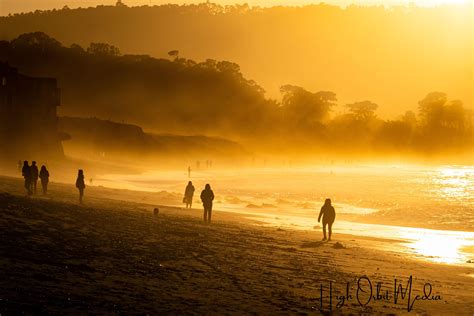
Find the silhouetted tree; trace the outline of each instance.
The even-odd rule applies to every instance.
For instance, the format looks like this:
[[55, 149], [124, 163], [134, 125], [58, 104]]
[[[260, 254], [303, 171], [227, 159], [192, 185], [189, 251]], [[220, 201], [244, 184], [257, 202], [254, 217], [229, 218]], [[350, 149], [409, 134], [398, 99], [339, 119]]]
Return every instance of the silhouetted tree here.
[[11, 47], [14, 49], [22, 50], [22, 49], [39, 51], [44, 53], [45, 52], [59, 49], [62, 46], [61, 43], [45, 34], [41, 32], [33, 32], [35, 33], [22, 34], [17, 38], [11, 41]]
[[78, 53], [83, 53], [86, 51], [79, 45], [74, 43], [70, 46], [71, 50], [72, 50]]
[[423, 100], [419, 101], [419, 114], [421, 118], [422, 122], [427, 128], [432, 129], [439, 129], [442, 125], [444, 108], [447, 102], [447, 95], [444, 93], [436, 92], [432, 92], [427, 95]]
[[370, 101], [361, 101], [363, 102], [358, 102], [351, 104], [347, 104], [346, 106], [352, 114], [356, 120], [363, 121], [368, 121], [373, 119], [376, 117], [375, 112], [378, 107], [378, 105]]
[[313, 93], [308, 91], [300, 87], [292, 85], [285, 85], [280, 88], [282, 95], [282, 109], [286, 120], [297, 125], [309, 127], [315, 123], [320, 123], [329, 118], [329, 113], [332, 106], [334, 106], [337, 100], [335, 92], [324, 91]]
[[419, 102], [419, 113], [421, 120], [421, 129], [424, 145], [432, 149], [438, 147], [449, 147], [453, 145], [460, 145], [465, 143], [469, 137], [466, 131], [466, 124], [469, 130], [469, 123], [467, 120], [467, 113], [463, 106], [463, 104], [460, 100], [449, 101], [445, 93], [433, 92], [427, 95], [424, 99]]
[[116, 47], [115, 46], [104, 43], [91, 43], [89, 47], [87, 48], [87, 52], [93, 54], [107, 56], [119, 56], [120, 54], [120, 50]]
[[319, 147], [336, 151], [389, 151], [408, 150], [423, 151], [468, 149], [473, 147], [472, 126], [472, 113], [465, 110], [461, 101], [449, 101], [445, 93], [431, 93], [419, 102], [419, 113], [418, 120], [413, 112], [407, 112], [397, 120], [384, 121], [375, 116], [377, 105], [369, 100], [346, 105], [348, 113], [331, 118], [330, 113], [337, 100], [335, 93], [327, 91], [311, 92], [294, 85], [281, 86], [282, 99], [280, 103], [275, 100], [265, 98], [265, 91], [254, 81], [244, 77], [237, 63], [208, 59], [200, 63], [180, 57], [179, 62], [142, 55], [120, 55], [118, 48], [105, 43], [92, 43], [86, 52], [77, 43], [65, 48], [56, 40], [41, 32], [36, 32], [22, 35], [11, 41], [0, 41], [0, 61], [6, 61], [19, 68], [21, 73], [58, 78], [61, 88], [62, 102], [67, 105], [62, 109], [63, 115], [76, 116], [93, 116], [108, 120], [112, 112], [114, 120], [131, 122], [157, 132], [174, 132], [190, 134], [218, 135], [244, 141], [259, 148], [264, 144], [278, 150], [283, 147], [303, 148], [307, 150]]
[[168, 52], [168, 55], [176, 60], [179, 58], [179, 51], [177, 50], [172, 50]]
[[116, 5], [116, 7], [127, 7], [123, 2], [122, 0], [117, 0]]

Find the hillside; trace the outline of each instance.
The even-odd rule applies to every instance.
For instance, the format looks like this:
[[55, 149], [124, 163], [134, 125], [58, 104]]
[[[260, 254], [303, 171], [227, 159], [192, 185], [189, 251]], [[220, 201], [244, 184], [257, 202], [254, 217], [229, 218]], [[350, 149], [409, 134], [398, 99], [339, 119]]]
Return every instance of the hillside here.
[[87, 51], [79, 46], [65, 47], [56, 40], [41, 32], [36, 32], [22, 35], [11, 41], [0, 41], [0, 61], [5, 61], [18, 68], [20, 72], [33, 76], [44, 76], [57, 78], [61, 93], [61, 106], [58, 110], [61, 116], [87, 117], [91, 116], [139, 125], [146, 129], [161, 133], [198, 134], [214, 136], [221, 136], [237, 135], [241, 137], [255, 134], [264, 130], [260, 123], [266, 120], [265, 113], [267, 109], [277, 107], [274, 103], [264, 98], [262, 89], [254, 82], [243, 77], [237, 64], [225, 61], [208, 60], [200, 63], [176, 57], [168, 59], [158, 59], [143, 55], [121, 55], [118, 48], [104, 43], [91, 44]]
[[[95, 117], [105, 120], [141, 126], [144, 130], [157, 134], [194, 135], [231, 139], [240, 143], [254, 152], [267, 152], [285, 156], [288, 148], [295, 155], [339, 155], [364, 156], [368, 154], [387, 155], [410, 155], [448, 153], [454, 157], [468, 156], [471, 161], [474, 143], [472, 125], [474, 112], [465, 106], [458, 96], [436, 91], [420, 96], [413, 106], [418, 110], [401, 113], [396, 120], [385, 120], [378, 117], [380, 105], [370, 100], [360, 101], [343, 105], [343, 113], [337, 110], [340, 106], [339, 96], [333, 91], [311, 91], [297, 85], [284, 85], [279, 88], [283, 98], [279, 102], [265, 97], [264, 92], [257, 83], [244, 77], [238, 64], [226, 61], [207, 60], [199, 63], [179, 57], [176, 51], [170, 51], [170, 59], [159, 59], [142, 55], [122, 55], [117, 47], [104, 43], [91, 43], [86, 50], [77, 45], [66, 47], [44, 33], [36, 32], [22, 35], [11, 41], [0, 41], [0, 61], [5, 61], [18, 68], [20, 72], [30, 75], [57, 78], [61, 93], [60, 116], [81, 117]], [[134, 150], [139, 151], [148, 146], [151, 141], [145, 136]], [[208, 147], [205, 143], [201, 143], [198, 148]], [[126, 137], [139, 133], [135, 130]], [[180, 146], [182, 151], [191, 146]]]
[[221, 138], [201, 136], [161, 135], [157, 135], [146, 133], [139, 126], [108, 121], [95, 118], [83, 118], [61, 117], [59, 121], [59, 129], [71, 137], [68, 141], [63, 142], [66, 155], [79, 158], [85, 157], [96, 160], [127, 161], [141, 163], [152, 163], [158, 159], [168, 159], [172, 157], [176, 157], [182, 160], [209, 159], [222, 158], [227, 156], [240, 157], [248, 154], [241, 145], [235, 142]]
[[105, 42], [120, 48], [124, 54], [147, 54], [154, 57], [168, 58], [168, 51], [179, 50], [179, 58], [188, 58], [200, 62], [208, 59], [225, 60], [239, 64], [245, 77], [256, 80], [267, 92], [269, 98], [280, 98], [279, 87], [285, 84], [294, 84], [312, 91], [327, 90], [336, 92], [342, 104], [369, 99], [380, 105], [380, 115], [385, 118], [391, 118], [408, 110], [414, 110], [420, 97], [435, 89], [460, 98], [468, 107], [472, 107], [472, 58], [473, 52], [472, 11], [469, 0], [466, 5], [419, 8], [414, 6], [386, 8], [382, 6], [364, 7], [350, 6], [345, 9], [324, 4], [293, 7], [252, 8], [246, 5], [220, 6], [212, 3], [131, 7], [102, 6], [91, 8], [40, 11], [0, 18], [0, 39], [11, 40], [24, 33], [42, 31], [57, 39], [67, 47], [75, 43], [87, 48], [91, 42]]

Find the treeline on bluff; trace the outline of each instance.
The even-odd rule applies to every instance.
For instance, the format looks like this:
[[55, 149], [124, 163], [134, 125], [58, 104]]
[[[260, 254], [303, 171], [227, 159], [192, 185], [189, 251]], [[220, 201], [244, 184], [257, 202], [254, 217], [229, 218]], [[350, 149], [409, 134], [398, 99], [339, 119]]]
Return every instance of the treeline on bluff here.
[[[464, 101], [466, 107], [472, 107], [472, 77], [469, 70], [472, 65], [473, 46], [472, 27], [472, 8], [466, 0], [464, 5], [447, 5], [428, 7], [409, 5], [395, 7], [381, 6], [350, 6], [343, 8], [326, 4], [308, 5], [295, 7], [279, 6], [264, 8], [236, 5], [222, 6], [210, 2], [178, 5], [172, 4], [127, 7], [123, 5], [39, 11], [0, 17], [0, 39], [11, 40], [25, 33], [42, 31], [67, 46], [76, 43], [85, 48], [92, 42], [105, 42], [120, 48], [123, 54], [146, 54], [159, 58], [169, 58], [167, 52], [177, 50], [178, 56], [203, 61], [209, 58], [235, 62], [240, 66], [245, 77], [253, 79], [266, 90], [266, 97], [280, 99], [279, 87], [284, 84], [294, 84], [313, 91], [326, 90], [337, 92], [339, 102], [344, 104], [369, 98], [380, 103], [379, 114], [385, 117], [394, 117], [400, 113], [397, 109], [407, 110], [432, 89], [438, 89]], [[125, 5], [134, 2], [124, 0]], [[72, 5], [74, 1], [62, 1]]]
[[376, 117], [377, 104], [369, 101], [355, 102], [344, 106], [344, 113], [335, 115], [333, 110], [337, 101], [336, 93], [327, 91], [311, 92], [295, 85], [282, 85], [282, 101], [267, 99], [262, 88], [256, 83], [243, 77], [238, 65], [232, 62], [209, 60], [197, 62], [179, 57], [177, 52], [171, 51], [169, 59], [158, 59], [143, 55], [121, 55], [119, 49], [105, 43], [91, 43], [89, 47], [83, 48], [76, 44], [67, 47], [42, 32], [24, 34], [13, 40], [0, 42], [0, 60], [7, 61], [27, 75], [56, 77], [62, 92], [62, 115], [100, 118], [135, 123], [150, 131], [197, 135], [217, 135], [241, 141], [252, 149], [277, 150], [285, 148], [307, 152], [323, 148], [327, 151], [370, 152], [438, 152], [472, 150], [473, 145], [472, 112], [466, 110], [460, 100], [449, 100], [445, 93], [435, 92], [420, 97], [416, 112], [407, 112], [395, 120], [383, 120]]

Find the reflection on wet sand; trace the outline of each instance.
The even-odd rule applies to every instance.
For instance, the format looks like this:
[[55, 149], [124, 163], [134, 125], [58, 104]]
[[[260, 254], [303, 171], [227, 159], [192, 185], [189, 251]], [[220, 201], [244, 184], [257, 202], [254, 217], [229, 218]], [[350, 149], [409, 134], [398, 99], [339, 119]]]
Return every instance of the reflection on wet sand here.
[[[300, 229], [313, 230], [317, 221], [316, 217], [322, 202], [327, 197], [332, 197], [335, 202], [336, 212], [342, 216], [337, 219], [334, 227], [335, 239], [338, 233], [372, 237], [398, 241], [383, 243], [379, 246], [395, 251], [410, 254], [415, 257], [438, 263], [459, 264], [474, 259], [474, 233], [470, 232], [474, 225], [474, 168], [470, 166], [442, 166], [434, 167], [402, 165], [398, 166], [372, 165], [370, 166], [338, 166], [280, 169], [217, 170], [194, 173], [193, 180], [197, 188], [207, 181], [214, 183], [217, 195], [216, 206], [217, 210], [241, 213], [270, 225]], [[98, 179], [97, 183], [105, 186], [145, 191], [155, 191], [180, 192], [184, 182], [187, 182], [187, 172], [181, 172], [151, 172], [141, 175], [109, 175]], [[357, 217], [347, 221], [341, 220], [346, 213], [376, 219], [368, 224], [357, 223]]]
[[[376, 248], [382, 248], [389, 251], [405, 253], [415, 258], [433, 262], [451, 264], [463, 264], [474, 259], [474, 232], [433, 230], [421, 228], [417, 228], [372, 224], [368, 224], [343, 221], [337, 221], [332, 229], [336, 232], [333, 240], [337, 241], [337, 234], [345, 234], [366, 237], [374, 237], [388, 241], [372, 245]], [[297, 229], [306, 230], [316, 229], [321, 230], [320, 226], [312, 227], [316, 221], [312, 218], [288, 217], [276, 217], [271, 214], [256, 213], [246, 212], [248, 218], [260, 221], [267, 225]]]

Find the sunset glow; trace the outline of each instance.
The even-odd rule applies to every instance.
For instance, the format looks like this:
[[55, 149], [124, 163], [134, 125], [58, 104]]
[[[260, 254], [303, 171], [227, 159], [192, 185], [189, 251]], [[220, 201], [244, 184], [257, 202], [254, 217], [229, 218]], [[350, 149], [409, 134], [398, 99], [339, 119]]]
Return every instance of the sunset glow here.
[[281, 315], [345, 314], [356, 315], [473, 315], [474, 299], [474, 49], [472, 1], [462, 0], [198, 0], [0, 0], [0, 267], [0, 314], [55, 315], [137, 315]]

